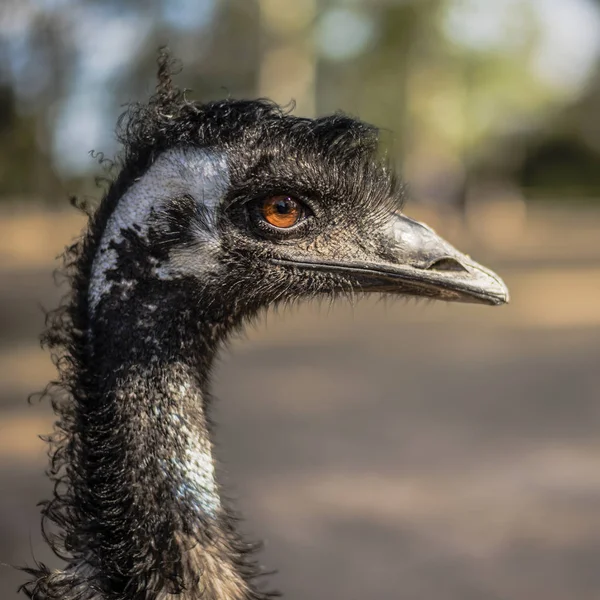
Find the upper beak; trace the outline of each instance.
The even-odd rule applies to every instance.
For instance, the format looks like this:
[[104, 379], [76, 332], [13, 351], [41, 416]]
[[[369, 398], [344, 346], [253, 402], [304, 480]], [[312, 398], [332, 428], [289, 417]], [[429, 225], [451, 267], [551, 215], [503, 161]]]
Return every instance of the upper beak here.
[[400, 214], [395, 214], [383, 234], [381, 258], [375, 257], [371, 260], [345, 260], [291, 261], [287, 260], [275, 261], [315, 270], [343, 273], [352, 277], [364, 291], [378, 291], [427, 297], [442, 300], [500, 305], [509, 302], [509, 292], [501, 278], [492, 271], [479, 264], [457, 250], [427, 226]]
[[394, 286], [402, 293], [435, 298], [447, 301], [457, 301], [501, 305], [509, 302], [509, 291], [500, 277], [489, 269], [474, 261], [467, 255], [461, 253], [426, 225], [400, 214], [396, 214], [384, 238], [388, 256], [392, 257], [392, 261], [367, 267], [369, 271], [373, 271], [371, 281], [377, 286], [381, 285], [387, 291], [393, 291]]

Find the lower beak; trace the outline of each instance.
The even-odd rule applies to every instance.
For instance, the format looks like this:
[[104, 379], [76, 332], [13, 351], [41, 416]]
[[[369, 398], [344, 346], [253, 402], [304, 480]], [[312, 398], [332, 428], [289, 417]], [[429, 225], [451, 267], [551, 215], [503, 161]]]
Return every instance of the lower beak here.
[[457, 250], [427, 226], [397, 213], [383, 235], [381, 256], [385, 256], [384, 260], [378, 259], [361, 261], [329, 260], [300, 264], [295, 264], [315, 270], [343, 273], [355, 280], [363, 290], [426, 297], [439, 300], [500, 305], [509, 302], [509, 292], [501, 278], [492, 271], [479, 264]]

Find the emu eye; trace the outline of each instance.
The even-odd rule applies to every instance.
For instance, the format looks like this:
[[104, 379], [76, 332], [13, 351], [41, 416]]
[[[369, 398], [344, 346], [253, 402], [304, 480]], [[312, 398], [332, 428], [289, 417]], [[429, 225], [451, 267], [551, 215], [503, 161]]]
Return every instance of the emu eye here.
[[305, 215], [305, 211], [304, 207], [301, 203], [289, 196], [280, 195], [268, 198], [262, 203], [261, 210], [263, 218], [272, 226], [282, 229], [290, 228], [297, 224]]

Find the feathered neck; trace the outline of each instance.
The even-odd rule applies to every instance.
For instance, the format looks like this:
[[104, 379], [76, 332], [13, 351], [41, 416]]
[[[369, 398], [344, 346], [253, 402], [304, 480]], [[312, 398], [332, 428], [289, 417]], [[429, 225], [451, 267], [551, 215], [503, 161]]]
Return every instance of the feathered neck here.
[[253, 582], [258, 573], [250, 552], [256, 547], [242, 540], [235, 528], [235, 518], [221, 501], [215, 477], [210, 437], [208, 376], [219, 344], [242, 319], [225, 313], [221, 304], [208, 297], [200, 301], [198, 287], [191, 291], [185, 280], [147, 282], [136, 292], [122, 297], [119, 286], [88, 322], [86, 331], [72, 332], [77, 351], [67, 357], [73, 366], [67, 382], [73, 397], [56, 406], [60, 417], [61, 438], [55, 442], [55, 480], [60, 481], [55, 498], [46, 506], [45, 517], [57, 523], [64, 533], [59, 550], [69, 563], [63, 572], [32, 571], [37, 579], [24, 588], [32, 598], [131, 599], [167, 599], [173, 594], [182, 599], [258, 599], [270, 596], [257, 591]]
[[243, 319], [259, 307], [244, 306], [244, 313], [233, 295], [190, 276], [156, 277], [164, 256], [154, 253], [135, 227], [122, 227], [123, 237], [109, 247], [115, 251], [109, 269], [101, 272], [106, 293], [92, 307], [89, 290], [96, 288], [94, 264], [102, 253], [105, 228], [117, 203], [111, 196], [119, 187], [119, 179], [91, 220], [88, 233], [67, 254], [67, 270], [72, 273], [72, 298], [53, 317], [46, 341], [60, 357], [61, 389], [52, 399], [59, 417], [57, 433], [54, 437], [51, 475], [56, 483], [55, 496], [44, 508], [44, 518], [57, 524], [62, 534], [50, 543], [67, 562], [66, 570], [51, 573], [42, 565], [30, 571], [36, 577], [23, 590], [37, 600], [77, 598], [83, 600], [161, 600], [177, 593], [181, 599], [263, 599], [271, 595], [257, 591], [254, 582], [260, 571], [251, 557], [255, 546], [244, 541], [235, 529], [235, 518], [221, 501], [214, 475], [209, 416], [209, 375], [218, 348]]
[[89, 555], [87, 559], [107, 590], [119, 592], [123, 598], [136, 597], [131, 590], [160, 593], [184, 591], [185, 598], [247, 598], [250, 583], [238, 569], [244, 561], [239, 538], [233, 531], [228, 514], [222, 505], [215, 477], [207, 415], [208, 403], [207, 378], [219, 339], [215, 337], [214, 315], [185, 307], [195, 306], [182, 287], [171, 290], [165, 282], [160, 292], [145, 290], [143, 300], [133, 295], [126, 300], [120, 299], [118, 315], [108, 308], [100, 311], [90, 327], [90, 348], [96, 384], [78, 406], [80, 451], [77, 456], [79, 480], [76, 485], [82, 518], [80, 536]]

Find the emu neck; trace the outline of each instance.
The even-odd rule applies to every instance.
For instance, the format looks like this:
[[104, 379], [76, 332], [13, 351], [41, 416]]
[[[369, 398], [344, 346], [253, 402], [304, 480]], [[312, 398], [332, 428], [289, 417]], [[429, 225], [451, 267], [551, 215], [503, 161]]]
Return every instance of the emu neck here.
[[[227, 168], [222, 155], [199, 149], [176, 149], [160, 155], [143, 176], [132, 184], [107, 217], [94, 257], [86, 295], [89, 323], [86, 333], [85, 368], [79, 378], [80, 393], [76, 405], [72, 486], [78, 519], [72, 535], [75, 556], [80, 556], [95, 574], [95, 585], [114, 600], [163, 599], [170, 593], [180, 593], [179, 600], [260, 598], [250, 583], [255, 573], [246, 555], [250, 546], [243, 543], [220, 499], [214, 471], [208, 414], [208, 377], [218, 346], [240, 319], [209, 284], [209, 274], [219, 267], [214, 258], [219, 247], [213, 231], [214, 211], [227, 183]], [[186, 252], [193, 237], [193, 252]]]
[[[105, 383], [96, 407], [104, 409], [97, 415], [101, 426], [104, 419], [112, 424], [109, 430], [101, 432], [112, 442], [102, 446], [110, 450], [105, 458], [129, 475], [131, 486], [140, 483], [145, 487], [139, 497], [132, 494], [131, 501], [144, 507], [145, 514], [159, 506], [153, 502], [161, 503], [160, 509], [164, 511], [165, 503], [181, 518], [183, 524], [191, 528], [218, 517], [221, 507], [214, 471], [211, 442], [209, 438], [205, 400], [207, 394], [200, 382], [204, 377], [191, 362], [190, 358], [167, 352], [161, 355], [163, 341], [145, 339], [140, 342], [150, 345], [151, 356], [134, 345], [124, 351], [120, 364], [113, 373], [105, 372], [101, 376]], [[86, 417], [96, 416], [96, 410], [86, 412]], [[152, 493], [160, 489], [160, 498]]]
[[[93, 567], [102, 574], [103, 586], [122, 595], [117, 598], [137, 598], [131, 590], [153, 588], [164, 591], [188, 590], [180, 598], [246, 598], [247, 584], [233, 565], [243, 562], [236, 548], [240, 544], [221, 502], [215, 476], [207, 413], [207, 379], [217, 347], [227, 328], [219, 323], [220, 315], [185, 308], [195, 305], [182, 283], [159, 282], [152, 286], [146, 286], [140, 296], [134, 288], [125, 300], [118, 286], [99, 308], [91, 324], [89, 333], [92, 367], [87, 379], [91, 385], [78, 409], [81, 448], [79, 452], [81, 480], [77, 489], [87, 521], [83, 525]], [[214, 591], [196, 595], [192, 591], [201, 589]]]

